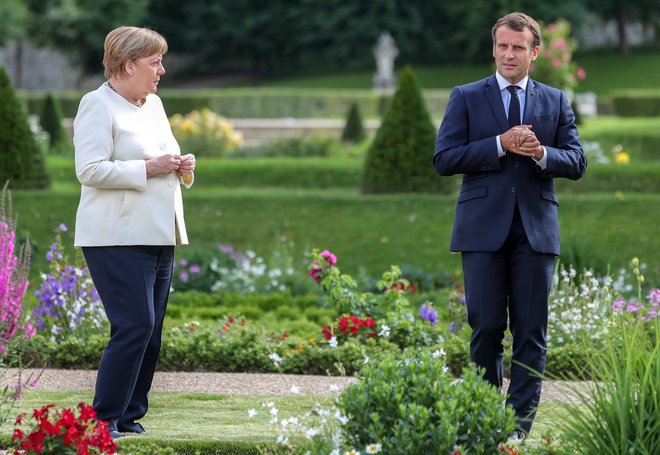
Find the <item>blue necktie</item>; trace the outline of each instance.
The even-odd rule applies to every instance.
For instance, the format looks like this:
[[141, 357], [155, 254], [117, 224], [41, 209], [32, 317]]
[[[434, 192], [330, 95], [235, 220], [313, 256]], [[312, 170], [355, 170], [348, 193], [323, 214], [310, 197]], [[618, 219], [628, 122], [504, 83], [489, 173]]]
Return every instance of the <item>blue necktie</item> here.
[[508, 123], [510, 128], [521, 124], [521, 116], [519, 99], [517, 94], [518, 86], [514, 85], [510, 85], [506, 87], [511, 94], [508, 113]]

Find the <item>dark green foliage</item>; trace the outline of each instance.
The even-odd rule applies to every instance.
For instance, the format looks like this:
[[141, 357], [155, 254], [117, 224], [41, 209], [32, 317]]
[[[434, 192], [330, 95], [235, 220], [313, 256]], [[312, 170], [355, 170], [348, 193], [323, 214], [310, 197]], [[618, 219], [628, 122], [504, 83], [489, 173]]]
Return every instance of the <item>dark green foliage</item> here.
[[474, 365], [464, 369], [462, 380], [457, 382], [452, 374], [444, 370], [444, 362], [430, 353], [414, 349], [401, 355], [386, 355], [377, 361], [369, 362], [362, 372], [363, 380], [347, 388], [338, 399], [337, 406], [350, 420], [340, 428], [348, 443], [355, 447], [363, 447], [376, 441], [382, 444], [382, 452], [388, 454], [450, 454], [458, 446], [462, 449], [461, 453], [480, 454], [496, 453], [499, 446], [516, 426], [512, 408], [502, 406], [502, 396], [498, 390], [484, 381]]
[[17, 98], [4, 69], [0, 67], [0, 150], [2, 154], [2, 160], [0, 160], [0, 182], [10, 181], [11, 187], [15, 189], [40, 188], [46, 188], [49, 184], [49, 177], [45, 167], [44, 157], [28, 123], [26, 115], [22, 105]]
[[353, 143], [358, 142], [365, 138], [366, 134], [358, 107], [356, 103], [353, 103], [349, 111], [344, 129], [342, 133], [342, 141]]
[[411, 69], [407, 67], [401, 74], [399, 87], [390, 103], [377, 133], [368, 152], [363, 176], [362, 189], [364, 193], [443, 192], [448, 193], [453, 189], [453, 179], [446, 180], [439, 177], [433, 167], [432, 162], [436, 131], [423, 101], [418, 83]]
[[40, 118], [40, 123], [43, 130], [49, 133], [49, 149], [51, 153], [62, 154], [72, 149], [67, 133], [62, 125], [62, 111], [58, 99], [49, 93], [45, 97]]

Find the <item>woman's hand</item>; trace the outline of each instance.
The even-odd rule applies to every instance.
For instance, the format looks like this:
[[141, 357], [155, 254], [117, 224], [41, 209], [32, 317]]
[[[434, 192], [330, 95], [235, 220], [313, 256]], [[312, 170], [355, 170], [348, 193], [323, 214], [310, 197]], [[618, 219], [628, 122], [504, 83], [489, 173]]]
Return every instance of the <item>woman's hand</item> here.
[[177, 171], [182, 177], [186, 174], [190, 174], [194, 172], [196, 166], [196, 162], [194, 154], [188, 154], [180, 156], [181, 161]]
[[146, 161], [146, 166], [147, 178], [166, 175], [178, 171], [182, 162], [180, 155], [170, 154], [166, 154], [147, 160]]

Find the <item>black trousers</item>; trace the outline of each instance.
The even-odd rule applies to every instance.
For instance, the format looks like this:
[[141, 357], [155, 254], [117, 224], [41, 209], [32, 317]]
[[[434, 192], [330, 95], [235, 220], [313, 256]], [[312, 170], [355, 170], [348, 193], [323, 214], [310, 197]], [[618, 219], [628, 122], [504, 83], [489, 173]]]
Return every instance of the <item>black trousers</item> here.
[[91, 276], [96, 287], [111, 325], [111, 335], [99, 365], [93, 407], [100, 419], [109, 421], [111, 429], [121, 429], [122, 425], [132, 423], [145, 415], [148, 408], [148, 396], [160, 350], [162, 329], [170, 288], [173, 268], [174, 246], [111, 246], [107, 247], [82, 247]]
[[516, 208], [510, 232], [502, 248], [495, 252], [462, 252], [462, 258], [469, 323], [473, 331], [470, 348], [472, 361], [485, 369], [484, 379], [501, 389], [503, 378], [503, 338], [508, 322], [513, 338], [511, 377], [507, 401], [515, 410], [520, 430], [529, 432], [540, 400], [541, 390], [541, 381], [531, 370], [543, 374], [546, 361], [546, 336], [548, 316], [548, 301], [554, 264], [554, 256], [533, 251], [525, 233], [518, 209]]

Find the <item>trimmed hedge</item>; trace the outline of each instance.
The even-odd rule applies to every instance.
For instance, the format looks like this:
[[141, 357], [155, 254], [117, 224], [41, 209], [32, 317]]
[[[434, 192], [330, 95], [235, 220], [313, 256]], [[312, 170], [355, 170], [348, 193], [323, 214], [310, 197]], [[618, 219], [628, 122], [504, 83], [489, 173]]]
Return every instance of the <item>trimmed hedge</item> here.
[[623, 117], [656, 117], [660, 115], [660, 91], [656, 90], [627, 90], [623, 91], [617, 91], [612, 94], [611, 101], [615, 115]]
[[[280, 118], [284, 117], [305, 118], [344, 118], [353, 103], [357, 105], [363, 117], [370, 118], [377, 118], [381, 116], [388, 100], [371, 90], [349, 89], [319, 90], [311, 89], [277, 88], [231, 88], [233, 89], [181, 90], [163, 89], [158, 92], [169, 116], [179, 113], [183, 115], [195, 109], [208, 108], [227, 118]], [[63, 91], [56, 94], [60, 103], [64, 117], [71, 118], [75, 117], [83, 91]], [[443, 112], [448, 100], [449, 90], [429, 90], [424, 92], [424, 99], [429, 110], [436, 113]], [[21, 92], [30, 113], [40, 113], [45, 99], [46, 92]]]

